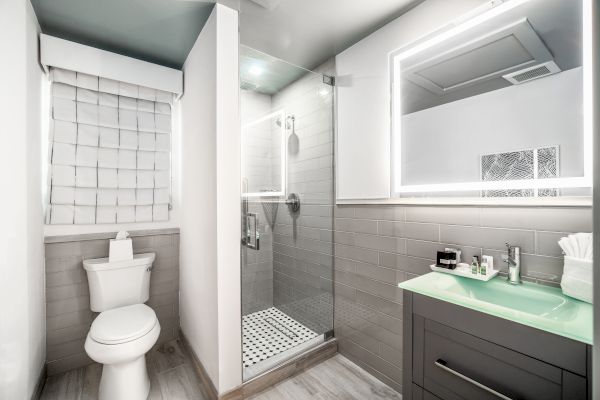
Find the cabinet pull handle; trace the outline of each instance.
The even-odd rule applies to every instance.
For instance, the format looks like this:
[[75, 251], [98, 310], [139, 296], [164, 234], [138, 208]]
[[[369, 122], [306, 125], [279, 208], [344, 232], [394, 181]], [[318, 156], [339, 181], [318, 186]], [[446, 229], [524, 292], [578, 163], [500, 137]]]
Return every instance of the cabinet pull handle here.
[[439, 359], [434, 363], [436, 367], [438, 367], [445, 371], [450, 373], [470, 383], [490, 393], [501, 399], [506, 400], [514, 400], [498, 392], [493, 389], [474, 380], [452, 369], [447, 366], [447, 362], [441, 359]]

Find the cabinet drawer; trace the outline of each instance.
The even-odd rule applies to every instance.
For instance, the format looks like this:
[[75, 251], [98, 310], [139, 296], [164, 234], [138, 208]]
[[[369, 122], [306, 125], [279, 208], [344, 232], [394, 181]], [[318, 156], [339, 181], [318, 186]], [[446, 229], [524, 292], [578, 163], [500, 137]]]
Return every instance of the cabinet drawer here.
[[[418, 316], [434, 321], [480, 338], [568, 371], [581, 376], [588, 376], [588, 352], [590, 347], [582, 343], [517, 323], [429, 297], [420, 295], [411, 295], [414, 299], [410, 312]], [[405, 315], [405, 320], [410, 317]]]
[[417, 385], [413, 383], [412, 386], [412, 400], [443, 400], [438, 397], [423, 389]]
[[543, 399], [548, 400], [562, 400], [562, 370], [556, 367], [433, 321], [425, 320], [424, 329], [421, 366], [424, 389], [445, 400], [461, 399], [472, 400], [497, 400], [503, 398], [497, 394], [503, 395], [510, 399], [529, 400]]

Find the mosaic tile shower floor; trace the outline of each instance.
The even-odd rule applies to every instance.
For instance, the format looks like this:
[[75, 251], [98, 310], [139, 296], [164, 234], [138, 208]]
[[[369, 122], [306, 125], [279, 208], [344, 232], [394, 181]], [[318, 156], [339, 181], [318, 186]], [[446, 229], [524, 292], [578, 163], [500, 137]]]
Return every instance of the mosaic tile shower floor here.
[[243, 371], [244, 379], [248, 379], [274, 367], [281, 362], [323, 341], [323, 336], [317, 333], [275, 307], [266, 309], [243, 316]]

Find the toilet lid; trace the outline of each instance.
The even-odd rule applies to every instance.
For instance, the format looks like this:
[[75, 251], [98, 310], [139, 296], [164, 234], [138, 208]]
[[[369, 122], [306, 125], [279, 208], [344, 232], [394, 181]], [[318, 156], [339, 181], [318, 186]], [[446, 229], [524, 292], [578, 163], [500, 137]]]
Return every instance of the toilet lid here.
[[99, 343], [108, 344], [117, 344], [132, 341], [141, 337], [148, 333], [155, 326], [157, 319], [155, 313], [152, 309], [144, 304], [134, 304], [136, 305], [126, 306], [101, 312], [91, 325], [90, 334], [91, 338]]

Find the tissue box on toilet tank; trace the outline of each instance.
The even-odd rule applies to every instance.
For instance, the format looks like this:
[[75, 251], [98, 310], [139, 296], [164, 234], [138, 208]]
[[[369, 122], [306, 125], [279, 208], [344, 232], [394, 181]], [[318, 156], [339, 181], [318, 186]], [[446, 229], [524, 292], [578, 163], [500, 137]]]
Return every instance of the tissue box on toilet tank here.
[[592, 283], [592, 268], [593, 264], [592, 260], [582, 259], [568, 256], [564, 256], [564, 269], [561, 281], [561, 287], [564, 294], [577, 299], [590, 303], [592, 303], [593, 298], [592, 293], [593, 288]]
[[128, 261], [133, 260], [132, 239], [110, 239], [109, 256], [109, 262]]

